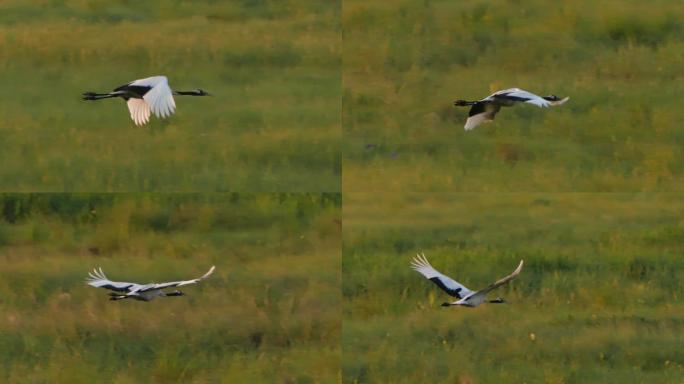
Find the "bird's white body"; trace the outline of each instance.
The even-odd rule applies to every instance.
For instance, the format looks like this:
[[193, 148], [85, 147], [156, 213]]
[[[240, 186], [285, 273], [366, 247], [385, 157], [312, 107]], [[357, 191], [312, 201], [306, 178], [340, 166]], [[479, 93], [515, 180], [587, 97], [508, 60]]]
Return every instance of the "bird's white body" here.
[[86, 279], [87, 284], [94, 287], [108, 289], [117, 293], [110, 293], [112, 300], [117, 300], [129, 298], [144, 301], [150, 301], [158, 297], [175, 296], [182, 295], [182, 292], [178, 291], [167, 293], [163, 289], [174, 287], [178, 287], [191, 284], [195, 284], [209, 277], [214, 272], [215, 268], [213, 265], [210, 270], [202, 276], [195, 279], [180, 281], [161, 283], [139, 284], [135, 283], [111, 281], [106, 276], [101, 269], [95, 269], [89, 273], [89, 278]]
[[[524, 262], [521, 260], [519, 265], [513, 273], [501, 279], [481, 290], [473, 291], [468, 288], [436, 270], [427, 260], [423, 253], [415, 257], [412, 261], [412, 268], [437, 285], [450, 295], [458, 298], [458, 300], [448, 303], [444, 305], [455, 305], [460, 306], [475, 307], [487, 302], [487, 294], [496, 288], [507, 283], [515, 278], [521, 271]], [[502, 303], [503, 299], [497, 299], [496, 303]]]
[[569, 100], [569, 96], [561, 99], [554, 96], [542, 97], [527, 91], [517, 88], [511, 88], [496, 92], [476, 102], [469, 102], [461, 105], [472, 105], [468, 118], [464, 127], [467, 130], [471, 130], [483, 123], [487, 123], [493, 121], [495, 116], [502, 107], [509, 107], [519, 103], [527, 103], [543, 108], [561, 105]]

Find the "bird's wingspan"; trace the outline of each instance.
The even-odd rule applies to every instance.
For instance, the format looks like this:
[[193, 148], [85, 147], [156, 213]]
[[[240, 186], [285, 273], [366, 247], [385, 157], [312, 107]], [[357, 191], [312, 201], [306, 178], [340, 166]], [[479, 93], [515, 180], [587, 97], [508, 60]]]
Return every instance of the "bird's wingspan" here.
[[461, 299], [472, 293], [470, 290], [461, 284], [434, 269], [427, 260], [424, 254], [419, 254], [411, 261], [411, 267], [415, 270], [434, 283], [450, 295]]
[[86, 280], [86, 283], [91, 286], [99, 288], [103, 288], [119, 292], [128, 292], [136, 289], [139, 285], [134, 283], [124, 282], [117, 282], [109, 280], [104, 273], [101, 268], [89, 272], [89, 276]]
[[162, 289], [172, 287], [185, 286], [183, 285], [195, 284], [207, 278], [214, 272], [216, 266], [212, 266], [209, 271], [202, 276], [198, 278], [189, 280], [161, 283], [151, 284], [141, 287], [137, 292], [143, 292], [156, 289]]
[[150, 108], [148, 104], [142, 99], [134, 98], [130, 98], [127, 102], [128, 107], [131, 115], [132, 120], [134, 121], [137, 126], [141, 126], [149, 122], [150, 114]]
[[157, 81], [153, 87], [142, 97], [149, 106], [151, 110], [157, 117], [164, 118], [174, 113], [176, 106], [173, 97], [172, 91], [165, 76], [157, 76], [149, 79], [156, 79]]

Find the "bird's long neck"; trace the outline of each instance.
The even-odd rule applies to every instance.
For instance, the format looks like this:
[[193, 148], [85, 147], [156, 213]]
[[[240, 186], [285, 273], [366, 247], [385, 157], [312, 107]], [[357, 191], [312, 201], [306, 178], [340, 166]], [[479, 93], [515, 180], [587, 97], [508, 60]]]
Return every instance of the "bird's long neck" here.
[[454, 103], [455, 106], [471, 106], [477, 103], [477, 101], [476, 101], [457, 100]]
[[181, 95], [200, 96], [204, 96], [204, 94], [200, 92], [195, 90], [191, 91], [175, 91], [174, 89], [173, 94], [176, 95]]

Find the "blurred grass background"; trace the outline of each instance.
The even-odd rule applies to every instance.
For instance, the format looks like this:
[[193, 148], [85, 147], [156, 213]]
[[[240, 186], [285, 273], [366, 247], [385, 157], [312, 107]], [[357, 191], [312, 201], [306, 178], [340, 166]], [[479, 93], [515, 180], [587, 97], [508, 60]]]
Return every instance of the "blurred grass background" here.
[[[684, 380], [684, 287], [681, 283], [684, 277], [684, 200], [677, 194], [349, 194], [344, 196], [343, 265], [343, 378], [347, 383], [587, 383], [591, 382], [650, 383], [678, 383]], [[443, 308], [439, 305], [450, 297], [410, 268], [411, 257], [423, 251], [434, 267], [472, 289], [480, 289], [511, 272], [522, 258], [526, 263], [519, 278], [492, 294], [504, 297], [508, 303], [474, 308]]]
[[[540, 0], [524, 1], [495, 1], [401, 0], [390, 2], [343, 1], [343, 69], [344, 191], [552, 191], [684, 191], [684, 137], [681, 125], [684, 115], [679, 94], [684, 93], [684, 24], [684, 5], [681, 1], [657, 0], [649, 2], [627, 0], [552, 2]], [[481, 99], [494, 91], [516, 86], [541, 95], [571, 96], [569, 103], [546, 111], [527, 105], [503, 110], [494, 123], [484, 125], [469, 133], [463, 130], [468, 110], [452, 106], [453, 99]]]
[[[340, 187], [341, 147], [340, 108], [340, 2], [319, 0], [291, 1], [250, 0], [218, 1], [44, 0], [32, 1], [8, 0], [0, 2], [0, 164], [0, 191], [273, 191], [338, 192]], [[87, 91], [106, 92], [133, 80], [159, 74], [168, 76], [171, 87], [181, 90], [203, 88], [215, 97], [177, 97], [177, 113], [166, 120], [152, 118], [150, 124], [141, 128], [134, 125], [123, 100], [81, 101], [81, 93]]]
[[[340, 369], [340, 194], [123, 194], [0, 194], [0, 382], [7, 383], [239, 383], [246, 382], [293, 383], [336, 383]], [[188, 296], [160, 299], [150, 302], [127, 301], [109, 302], [106, 290], [92, 288], [83, 283], [89, 269], [101, 266], [110, 279], [144, 283], [193, 278], [204, 274], [213, 264], [217, 271], [206, 281], [183, 290]]]

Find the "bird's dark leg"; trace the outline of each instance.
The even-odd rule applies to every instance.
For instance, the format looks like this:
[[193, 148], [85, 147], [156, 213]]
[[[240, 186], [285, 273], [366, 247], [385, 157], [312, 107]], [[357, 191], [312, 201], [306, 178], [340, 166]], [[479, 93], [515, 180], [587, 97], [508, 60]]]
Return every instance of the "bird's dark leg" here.
[[126, 299], [131, 297], [132, 296], [113, 294], [115, 293], [110, 293], [110, 300], [114, 301]]
[[477, 103], [477, 101], [455, 100], [454, 103], [455, 106], [471, 106]]
[[111, 98], [119, 96], [119, 94], [112, 94], [108, 93], [106, 94], [102, 94], [91, 92], [85, 92], [87, 93], [83, 93], [83, 100], [97, 100], [107, 98]]

